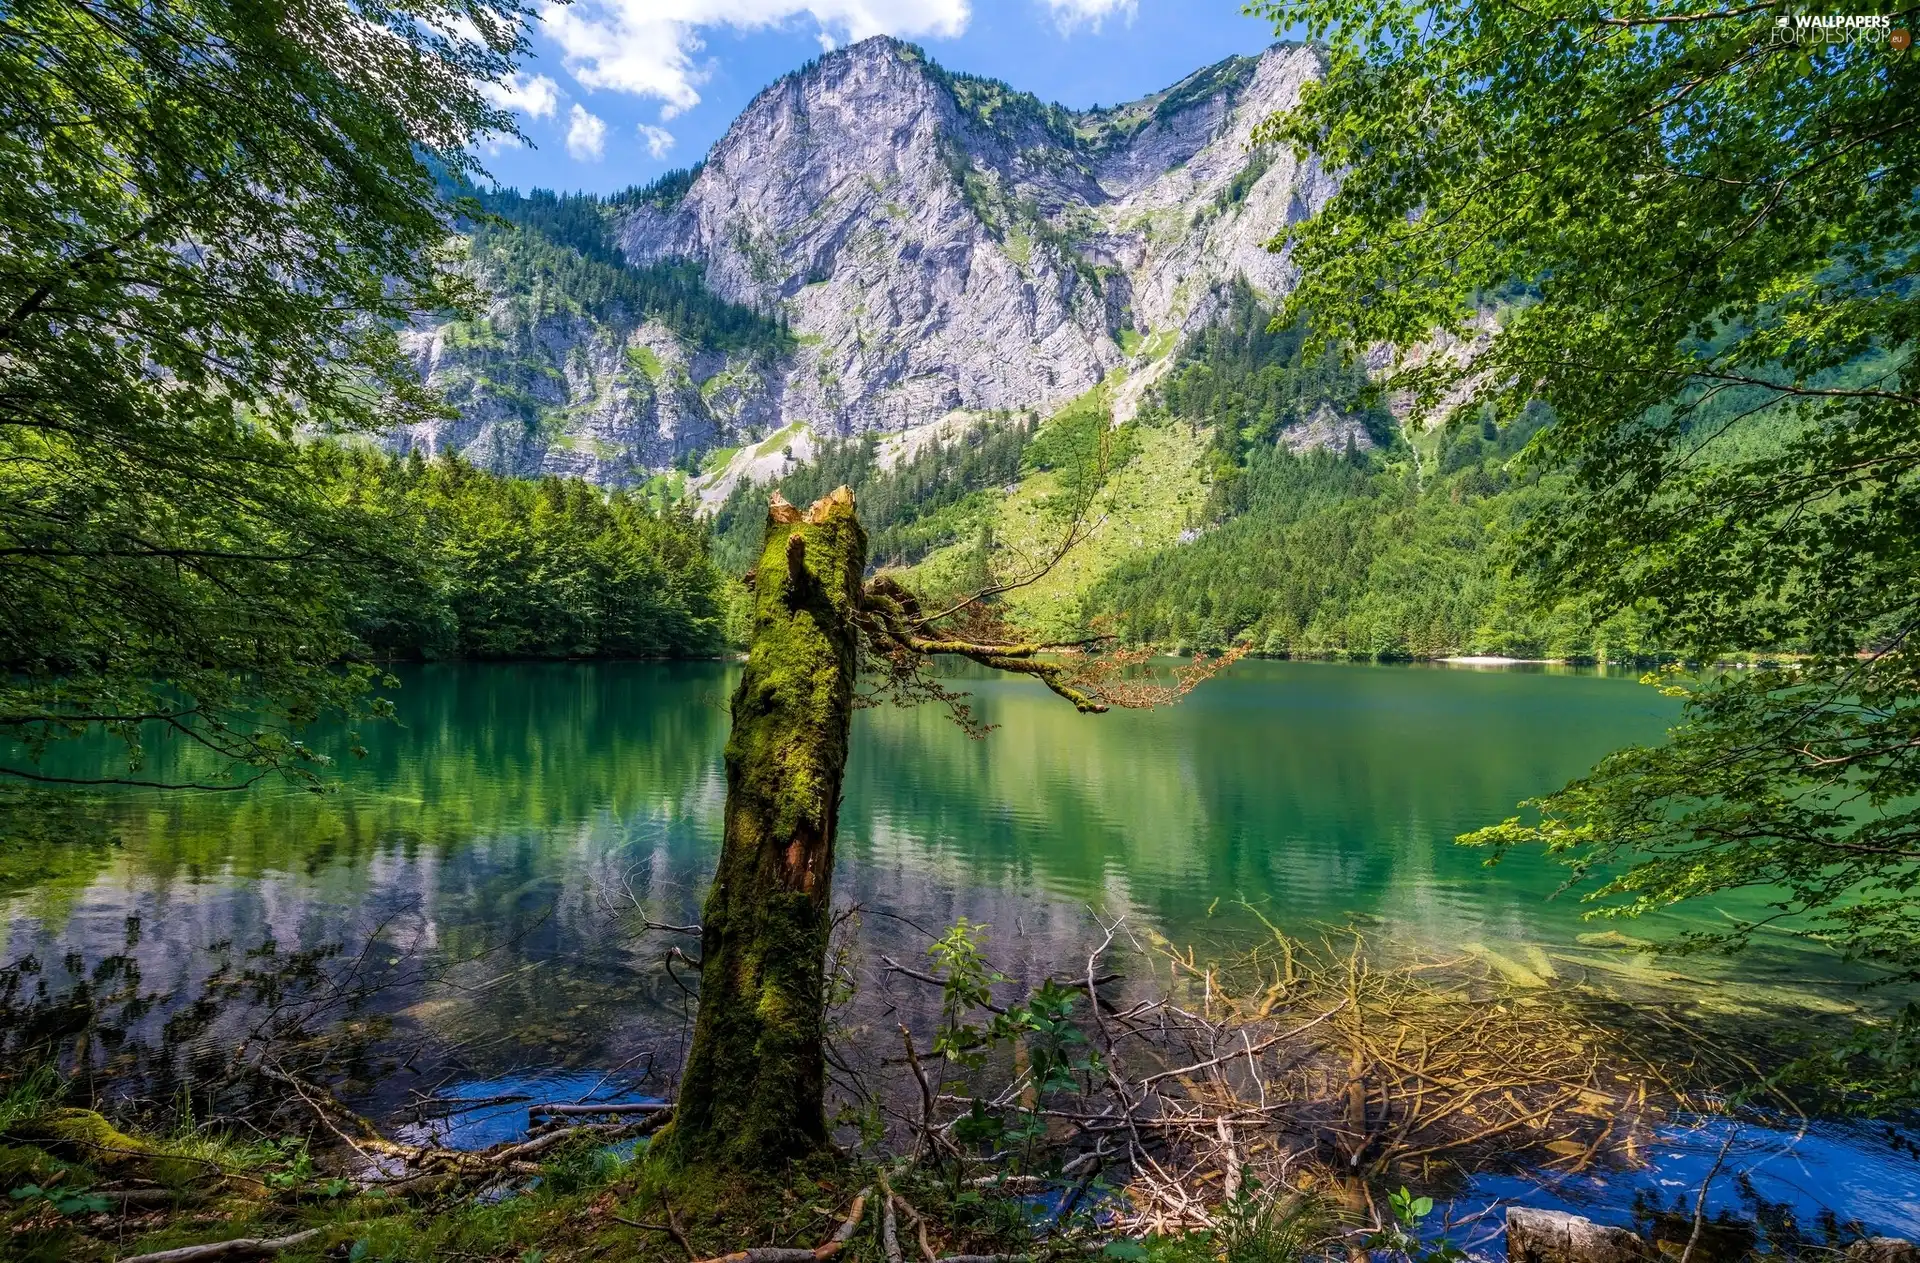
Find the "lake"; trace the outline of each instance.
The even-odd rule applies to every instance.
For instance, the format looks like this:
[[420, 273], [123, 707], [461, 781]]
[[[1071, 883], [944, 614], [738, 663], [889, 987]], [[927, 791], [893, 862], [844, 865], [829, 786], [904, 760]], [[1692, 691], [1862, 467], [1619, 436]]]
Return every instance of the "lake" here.
[[[591, 1076], [630, 1065], [684, 1024], [687, 996], [665, 951], [676, 937], [640, 924], [694, 922], [720, 839], [730, 663], [416, 666], [399, 672], [398, 723], [369, 726], [364, 759], [342, 758], [336, 792], [320, 795], [273, 783], [232, 794], [116, 793], [106, 806], [118, 844], [48, 854], [5, 887], [5, 961], [31, 958], [54, 991], [86, 977], [148, 999], [127, 1024], [162, 1023], [208, 986], [306, 950], [360, 963], [384, 1041], [429, 1036], [460, 1091], [515, 1076]], [[909, 955], [959, 916], [990, 924], [988, 951], [1007, 974], [1032, 980], [1085, 957], [1091, 908], [1182, 942], [1208, 940], [1265, 917], [1295, 933], [1334, 924], [1447, 950], [1465, 942], [1579, 952], [1583, 905], [1556, 893], [1563, 871], [1533, 854], [1489, 868], [1454, 835], [1514, 813], [1519, 799], [1553, 789], [1623, 743], [1659, 741], [1677, 707], [1627, 674], [1247, 661], [1168, 710], [1081, 716], [1033, 683], [959, 671], [992, 734], [972, 741], [936, 708], [863, 710], [856, 717], [835, 881], [837, 902], [856, 906], [864, 950]], [[1782, 937], [1736, 962], [1689, 960], [1686, 969], [1821, 1011], [1852, 1008], [1815, 985], [1835, 967]], [[170, 1038], [200, 1042], [216, 1064], [234, 1033], [179, 1017]], [[149, 751], [146, 773], [171, 778], [196, 771], [190, 753], [163, 743]], [[73, 775], [110, 769], [109, 750], [61, 750], [49, 769]], [[1871, 1213], [1884, 1232], [1920, 1223], [1920, 1203]], [[362, 1105], [397, 1109], [399, 1088], [367, 1081]], [[1689, 923], [1676, 915], [1623, 927], [1653, 937]], [[1917, 1168], [1897, 1164], [1867, 1183], [1910, 1180]]]

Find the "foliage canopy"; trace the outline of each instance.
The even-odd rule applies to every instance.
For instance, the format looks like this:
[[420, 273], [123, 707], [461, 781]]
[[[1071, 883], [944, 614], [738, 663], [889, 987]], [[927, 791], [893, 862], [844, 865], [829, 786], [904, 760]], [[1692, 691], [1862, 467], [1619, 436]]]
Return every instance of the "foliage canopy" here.
[[370, 669], [337, 665], [352, 647], [346, 619], [356, 578], [391, 561], [394, 541], [321, 473], [302, 435], [373, 432], [438, 410], [398, 356], [397, 327], [466, 296], [439, 251], [450, 227], [435, 170], [467, 171], [474, 140], [513, 125], [480, 91], [508, 73], [524, 39], [519, 0], [166, 0], [23, 0], [0, 26], [0, 660], [0, 736], [34, 749], [104, 725], [136, 745], [142, 722], [158, 722], [239, 762], [297, 771], [315, 761], [296, 731], [319, 714], [359, 709]]
[[[1659, 640], [1702, 660], [1753, 649], [1804, 654], [1794, 664], [1688, 681], [1686, 718], [1667, 746], [1616, 753], [1586, 779], [1541, 802], [1538, 824], [1511, 821], [1467, 839], [1496, 847], [1541, 843], [1638, 909], [1755, 885], [1778, 891], [1777, 916], [1908, 983], [1920, 979], [1920, 652], [1920, 437], [1911, 261], [1920, 219], [1920, 159], [1910, 141], [1920, 109], [1920, 63], [1879, 28], [1843, 42], [1809, 38], [1785, 4], [1715, 10], [1664, 2], [1560, 4], [1543, 9], [1460, 0], [1275, 0], [1259, 12], [1322, 43], [1326, 76], [1265, 130], [1344, 173], [1327, 212], [1294, 228], [1291, 245], [1304, 276], [1287, 315], [1312, 311], [1320, 337], [1354, 346], [1431, 344], [1435, 328], [1469, 340], [1485, 327], [1488, 294], [1521, 288], [1478, 357], [1403, 355], [1390, 382], [1426, 403], [1493, 404], [1506, 418], [1542, 401], [1556, 419], [1533, 440], [1528, 458], [1570, 478], [1569, 498], [1525, 528], [1519, 570], [1543, 602], [1594, 593], [1611, 609], [1639, 603]], [[1739, 923], [1703, 941], [1737, 947], [1755, 927]], [[1881, 1094], [1883, 1106], [1920, 1087], [1919, 1075]]]

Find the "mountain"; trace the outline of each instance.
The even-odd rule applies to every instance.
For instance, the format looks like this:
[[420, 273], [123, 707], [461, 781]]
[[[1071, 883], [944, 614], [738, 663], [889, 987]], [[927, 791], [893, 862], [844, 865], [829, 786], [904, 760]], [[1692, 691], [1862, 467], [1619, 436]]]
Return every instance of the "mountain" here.
[[1237, 279], [1272, 297], [1289, 286], [1288, 262], [1263, 244], [1321, 206], [1333, 187], [1314, 162], [1250, 143], [1257, 122], [1292, 103], [1320, 66], [1312, 49], [1289, 44], [1212, 65], [1145, 99], [1116, 107], [1074, 112], [989, 80], [943, 70], [916, 47], [881, 36], [832, 53], [773, 83], [748, 106], [700, 167], [611, 198], [487, 195], [488, 208], [520, 228], [477, 226], [471, 241], [475, 269], [495, 294], [483, 318], [413, 329], [405, 343], [425, 378], [444, 391], [459, 415], [395, 435], [398, 448], [454, 449], [498, 473], [569, 473], [611, 486], [636, 484], [672, 468], [708, 470], [701, 489], [712, 504], [741, 476], [764, 478], [810, 456], [824, 438], [909, 430], [997, 409], [1049, 412], [1131, 367], [1136, 393], [1181, 334], [1208, 323]]

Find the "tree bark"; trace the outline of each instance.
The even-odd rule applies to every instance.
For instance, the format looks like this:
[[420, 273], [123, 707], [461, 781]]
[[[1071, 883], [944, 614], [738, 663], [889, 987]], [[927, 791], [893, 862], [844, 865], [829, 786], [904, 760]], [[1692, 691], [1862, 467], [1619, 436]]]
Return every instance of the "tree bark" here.
[[830, 927], [834, 845], [857, 667], [856, 615], [866, 557], [866, 537], [844, 486], [802, 513], [774, 495], [761, 558], [752, 578], [754, 614], [747, 664], [732, 701], [732, 728], [725, 754], [728, 789], [722, 854], [702, 919], [701, 989], [694, 1039], [670, 1126], [656, 1147], [680, 1163], [766, 1170], [825, 1147], [824, 972]]

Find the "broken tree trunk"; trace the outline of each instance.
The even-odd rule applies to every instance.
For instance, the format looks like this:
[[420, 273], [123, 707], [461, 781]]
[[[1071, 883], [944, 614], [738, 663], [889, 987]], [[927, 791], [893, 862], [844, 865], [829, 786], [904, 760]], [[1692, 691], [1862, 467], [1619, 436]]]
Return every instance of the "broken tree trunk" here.
[[857, 666], [856, 620], [867, 544], [850, 492], [843, 486], [802, 513], [775, 494], [770, 507], [763, 551], [752, 578], [754, 614], [747, 664], [732, 701], [732, 728], [725, 754], [728, 789], [722, 854], [702, 919], [701, 989], [694, 1038], [671, 1125], [656, 1148], [681, 1163], [764, 1169], [813, 1152], [826, 1145], [823, 972], [830, 928], [834, 844]]

